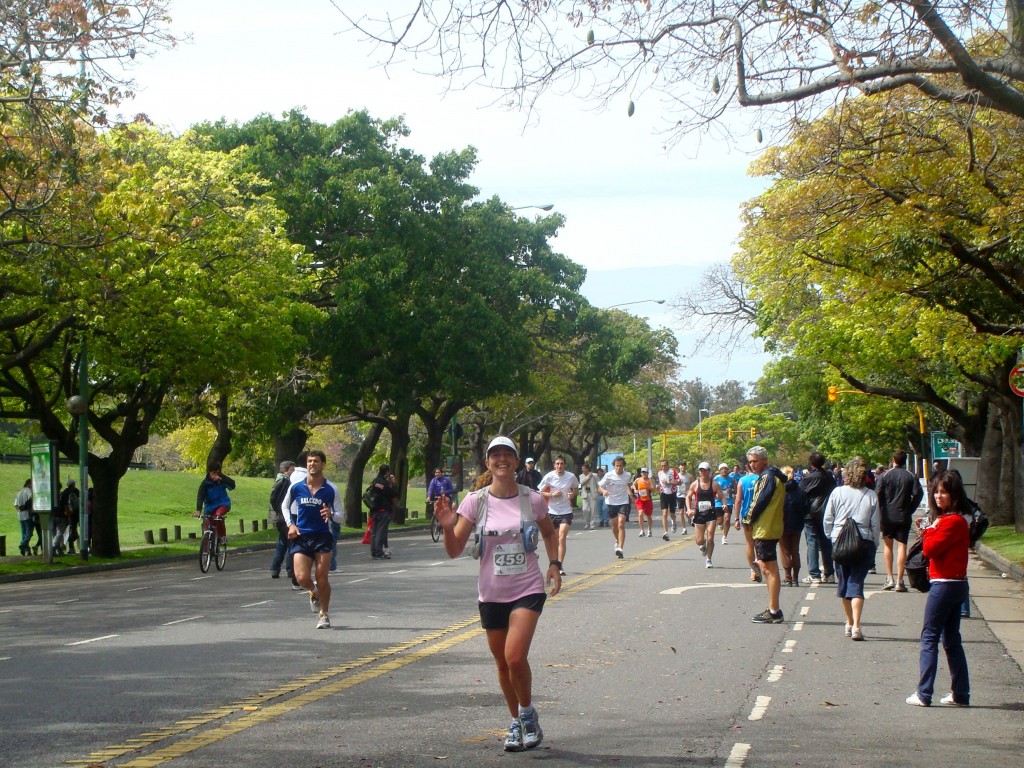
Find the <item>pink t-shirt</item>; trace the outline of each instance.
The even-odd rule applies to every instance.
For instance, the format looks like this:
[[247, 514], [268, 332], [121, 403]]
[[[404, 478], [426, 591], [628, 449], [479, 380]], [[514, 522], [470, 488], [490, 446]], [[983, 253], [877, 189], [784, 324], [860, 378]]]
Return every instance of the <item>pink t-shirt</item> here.
[[[537, 552], [524, 553], [520, 533], [520, 512], [518, 496], [506, 499], [488, 495], [485, 530], [501, 532], [494, 536], [483, 535], [484, 550], [480, 560], [481, 566], [478, 584], [480, 602], [512, 602], [525, 596], [544, 592], [543, 575], [539, 567]], [[476, 527], [478, 503], [476, 493], [466, 495], [456, 512]], [[535, 521], [548, 516], [547, 506], [542, 496], [537, 491], [530, 491], [532, 513]], [[469, 547], [474, 546], [474, 539], [471, 533]], [[542, 538], [538, 544], [538, 551], [543, 550]], [[488, 493], [486, 488], [479, 493]]]

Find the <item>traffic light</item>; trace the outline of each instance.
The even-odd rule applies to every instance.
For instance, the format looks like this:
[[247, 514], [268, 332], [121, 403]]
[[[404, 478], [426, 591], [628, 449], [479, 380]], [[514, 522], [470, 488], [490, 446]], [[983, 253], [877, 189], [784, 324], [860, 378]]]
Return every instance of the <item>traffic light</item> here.
[[728, 441], [732, 441], [734, 437], [734, 431], [732, 428], [728, 428]]
[[827, 391], [827, 398], [829, 402], [836, 402], [838, 399], [838, 386], [828, 386]]
[[750, 435], [751, 439], [756, 439], [757, 435], [757, 429], [752, 427], [750, 430]]

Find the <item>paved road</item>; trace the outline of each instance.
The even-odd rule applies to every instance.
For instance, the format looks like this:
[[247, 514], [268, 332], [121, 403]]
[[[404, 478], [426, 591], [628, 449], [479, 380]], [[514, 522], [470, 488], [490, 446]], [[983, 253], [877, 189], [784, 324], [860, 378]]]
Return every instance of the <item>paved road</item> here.
[[[623, 562], [613, 559], [608, 531], [576, 531], [570, 540], [565, 590], [547, 605], [532, 654], [536, 702], [547, 739], [539, 750], [519, 755], [504, 755], [500, 740], [508, 721], [475, 612], [475, 560], [448, 560], [425, 534], [392, 539], [396, 560], [374, 563], [360, 543], [343, 543], [330, 631], [317, 630], [306, 599], [266, 573], [269, 552], [231, 557], [226, 571], [202, 576], [193, 562], [0, 586], [0, 763], [7, 765], [206, 766], [468, 766], [539, 760], [550, 766], [908, 766], [967, 765], [1000, 768], [1019, 764], [1024, 733], [1024, 680], [1019, 663], [991, 630], [1021, 625], [1021, 586], [972, 563], [975, 616], [964, 627], [972, 679], [972, 709], [912, 708], [902, 702], [914, 688], [924, 595], [880, 592], [881, 577], [870, 577], [863, 644], [843, 639], [840, 606], [827, 586], [783, 589], [784, 625], [754, 626], [748, 618], [765, 607], [765, 588], [750, 584], [740, 545], [717, 548], [714, 569], [707, 570], [691, 539], [639, 539], [632, 528]], [[944, 662], [940, 666], [940, 694], [948, 683]]]

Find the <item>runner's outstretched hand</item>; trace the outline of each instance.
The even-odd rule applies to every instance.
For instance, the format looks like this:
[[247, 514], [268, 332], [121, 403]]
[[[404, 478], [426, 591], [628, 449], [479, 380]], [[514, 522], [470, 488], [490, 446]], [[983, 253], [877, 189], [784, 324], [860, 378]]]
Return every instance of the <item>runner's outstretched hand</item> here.
[[441, 527], [446, 530], [453, 530], [458, 516], [452, 507], [450, 497], [446, 495], [440, 495], [434, 504], [434, 515]]

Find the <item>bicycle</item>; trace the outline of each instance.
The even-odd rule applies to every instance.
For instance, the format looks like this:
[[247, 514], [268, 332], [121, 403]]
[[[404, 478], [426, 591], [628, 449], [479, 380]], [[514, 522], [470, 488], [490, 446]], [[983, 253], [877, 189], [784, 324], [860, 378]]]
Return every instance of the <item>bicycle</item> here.
[[[428, 502], [428, 512], [431, 522], [431, 527], [430, 531], [431, 537], [434, 543], [437, 543], [440, 539], [443, 533], [441, 525], [438, 522], [433, 512], [433, 502]], [[458, 504], [458, 500], [457, 496], [452, 496], [451, 503], [454, 509]]]
[[200, 546], [199, 555], [200, 571], [207, 574], [212, 560], [215, 564], [217, 570], [222, 571], [226, 565], [227, 551], [227, 537], [218, 533], [216, 525], [211, 525], [211, 515], [196, 515], [196, 517], [201, 517], [203, 521], [203, 534]]

